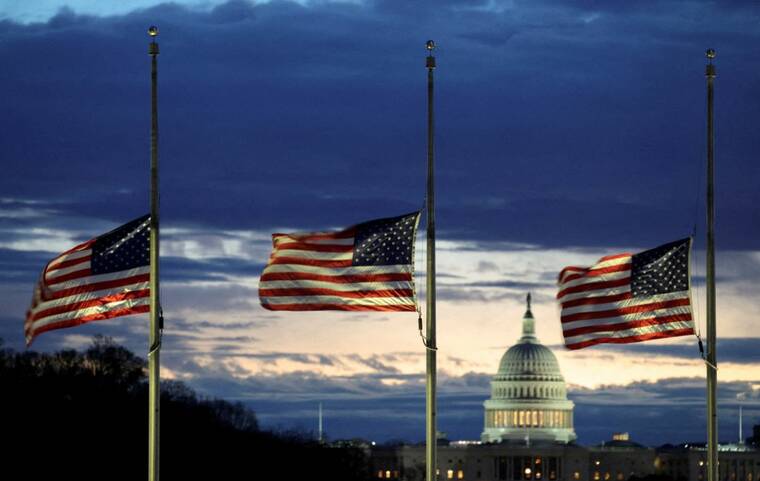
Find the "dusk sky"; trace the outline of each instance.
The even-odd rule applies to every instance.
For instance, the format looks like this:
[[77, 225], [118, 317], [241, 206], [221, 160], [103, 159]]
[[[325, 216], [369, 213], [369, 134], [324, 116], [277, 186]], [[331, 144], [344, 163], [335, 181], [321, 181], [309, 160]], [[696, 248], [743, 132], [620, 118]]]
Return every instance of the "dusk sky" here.
[[[478, 439], [483, 427], [483, 403], [503, 352], [519, 338], [526, 294], [531, 291], [538, 338], [555, 350], [575, 404], [575, 422], [580, 444], [596, 444], [623, 430], [643, 444], [705, 440], [705, 368], [694, 337], [571, 351], [563, 350], [554, 280], [566, 265], [589, 265], [605, 254], [643, 250], [695, 233], [692, 273], [696, 324], [705, 331], [705, 48], [715, 48], [717, 298], [720, 440], [738, 440], [738, 406], [744, 406], [745, 433], [760, 420], [760, 158], [760, 5], [757, 1], [651, 0], [505, 0], [189, 1], [0, 0], [0, 160], [0, 337], [5, 348], [24, 350], [23, 321], [39, 271], [52, 256], [149, 211], [150, 75], [147, 26], [158, 25], [162, 303], [166, 319], [161, 378], [182, 380], [204, 395], [247, 402], [266, 428], [316, 431], [318, 403], [323, 402], [327, 437], [423, 441], [425, 354], [414, 313], [270, 312], [259, 307], [257, 281], [270, 252], [272, 232], [337, 229], [374, 218], [398, 215], [421, 208], [425, 194], [426, 144], [426, 39], [436, 40], [436, 165], [437, 173], [439, 429], [454, 439]], [[42, 351], [87, 347], [95, 334], [105, 334], [145, 358], [148, 345], [148, 316], [135, 315], [42, 334], [31, 348]], [[424, 299], [424, 217], [416, 249], [417, 284]]]

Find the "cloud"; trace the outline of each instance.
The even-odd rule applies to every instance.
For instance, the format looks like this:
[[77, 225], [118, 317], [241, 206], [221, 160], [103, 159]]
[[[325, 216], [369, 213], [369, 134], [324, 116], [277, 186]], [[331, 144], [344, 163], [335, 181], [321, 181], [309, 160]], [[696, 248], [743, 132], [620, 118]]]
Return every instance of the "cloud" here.
[[206, 334], [199, 336], [182, 333], [172, 333], [172, 334], [166, 336], [174, 338], [173, 340], [183, 339], [186, 341], [193, 341], [198, 340], [203, 341], [204, 344], [214, 344], [221, 343], [225, 346], [216, 346], [217, 349], [221, 347], [228, 349], [234, 348], [240, 344], [250, 345], [248, 344], [259, 342], [259, 339], [252, 336], [241, 335], [239, 336], [210, 336]]
[[19, 251], [15, 249], [0, 248], [0, 263], [4, 268], [0, 272], [0, 281], [5, 282], [27, 282], [30, 286], [30, 296], [31, 294], [31, 287], [38, 277], [42, 269], [50, 258], [49, 254], [36, 251]]
[[[691, 161], [700, 151], [701, 115], [695, 115], [703, 86], [672, 69], [687, 66], [687, 51], [701, 52], [705, 41], [719, 32], [726, 50], [749, 48], [744, 36], [754, 31], [730, 10], [692, 2], [676, 2], [656, 8], [628, 7], [629, 2], [511, 2], [423, 2], [411, 8], [404, 2], [232, 3], [151, 4], [143, 10], [79, 14], [76, 5], [39, 24], [2, 23], [4, 58], [20, 66], [3, 79], [10, 101], [1, 131], [14, 140], [3, 154], [10, 167], [1, 186], [10, 198], [48, 202], [61, 212], [99, 218], [131, 218], [147, 200], [147, 184], [136, 177], [147, 140], [147, 67], [143, 31], [149, 22], [161, 25], [162, 219], [168, 227], [190, 222], [218, 228], [267, 229], [285, 223], [307, 229], [341, 225], [418, 207], [424, 188], [424, 159], [424, 104], [416, 102], [425, 84], [419, 65], [425, 36], [436, 36], [440, 43], [439, 218], [440, 234], [451, 238], [505, 240], [545, 246], [606, 245], [622, 240], [645, 246], [691, 230], [694, 195], [676, 195], [672, 180], [698, 180]], [[735, 163], [721, 173], [733, 195], [722, 199], [724, 208], [747, 222], [723, 225], [722, 247], [757, 248], [751, 220], [757, 217], [754, 186], [742, 172], [751, 171], [752, 134], [747, 122], [733, 126], [730, 151]], [[737, 99], [752, 98], [749, 86], [738, 85], [723, 93], [735, 119], [757, 116]], [[702, 25], [684, 20], [696, 10], [715, 27], [702, 35]], [[727, 58], [728, 67], [739, 77], [749, 68]], [[29, 207], [14, 206], [12, 216], [29, 215]], [[629, 182], [611, 182], [623, 169]], [[642, 70], [658, 89], [647, 89]], [[108, 165], [109, 176], [100, 175], [101, 165]], [[659, 105], [656, 117], [647, 105]], [[501, 115], [505, 104], [514, 115]], [[658, 57], [644, 54], [657, 47]], [[500, 88], [509, 78], [510, 92]], [[347, 216], [347, 204], [358, 214]], [[756, 12], [747, 2], [740, 8]], [[437, 15], [418, 15], [428, 9]], [[294, 63], [293, 52], [303, 52]]]
[[[312, 364], [332, 366], [340, 362], [336, 356], [332, 356], [317, 354], [293, 353], [286, 353], [279, 352], [275, 353], [257, 353], [244, 355], [247, 357], [262, 360], [268, 362], [276, 362], [283, 359], [297, 362], [303, 364]], [[232, 355], [237, 356], [237, 354]]]
[[[569, 396], [576, 402], [576, 426], [585, 430], [599, 442], [609, 438], [612, 430], [631, 432], [634, 439], [649, 445], [667, 442], [703, 442], [706, 419], [705, 378], [672, 378], [653, 383], [637, 382], [621, 386], [604, 386], [596, 390], [574, 389]], [[723, 382], [718, 385], [719, 411], [719, 430], [722, 442], [736, 441], [733, 433], [737, 432], [739, 402], [737, 398], [738, 393], [755, 392], [757, 383], [739, 382]], [[755, 398], [751, 403], [746, 400], [740, 401], [746, 404], [745, 411], [750, 419], [760, 419], [760, 405]], [[662, 439], [662, 431], [678, 435], [678, 439]]]
[[514, 280], [505, 280], [498, 281], [485, 281], [465, 283], [460, 286], [465, 288], [470, 287], [485, 287], [489, 288], [493, 287], [497, 288], [512, 289], [523, 291], [526, 291], [531, 289], [546, 288], [551, 288], [555, 287], [555, 282], [541, 282], [543, 283], [535, 282], [529, 282]]
[[488, 261], [480, 261], [477, 266], [476, 270], [479, 272], [491, 272], [498, 271], [498, 267], [495, 263]]
[[180, 257], [164, 257], [161, 261], [163, 278], [170, 282], [177, 281], [181, 283], [191, 281], [227, 281], [236, 277], [246, 276], [258, 278], [263, 270], [264, 264], [257, 262], [251, 262], [232, 257], [222, 258], [209, 258], [198, 261]]
[[[695, 341], [681, 344], [642, 343], [632, 346], [603, 345], [594, 350], [601, 352], [609, 352], [613, 354], [624, 352], [633, 352], [637, 355], [649, 357], [653, 356], [667, 358], [679, 358], [692, 360], [700, 355]], [[719, 338], [717, 342], [716, 351], [720, 363], [760, 364], [760, 338], [756, 337], [747, 338]], [[558, 349], [563, 346], [553, 346]]]
[[[327, 430], [334, 438], [360, 436], [380, 440], [398, 438], [413, 442], [421, 440], [424, 434], [424, 378], [420, 375], [390, 375], [385, 373], [365, 374], [338, 378], [321, 376], [310, 372], [296, 372], [285, 375], [248, 377], [231, 384], [217, 377], [198, 379], [192, 384], [210, 392], [226, 392], [227, 397], [243, 400], [252, 406], [267, 425], [285, 427], [310, 426], [315, 418], [315, 407], [318, 402], [324, 402]], [[704, 436], [705, 380], [698, 378], [670, 378], [654, 383], [636, 382], [625, 385], [603, 386], [598, 389], [570, 387], [569, 397], [575, 402], [575, 427], [582, 444], [594, 444], [610, 439], [613, 432], [624, 431], [630, 432], [634, 440], [650, 445], [657, 445], [667, 442], [699, 441]], [[439, 426], [454, 439], [478, 439], [482, 430], [482, 402], [489, 397], [490, 374], [469, 373], [462, 376], [439, 375]], [[759, 383], [723, 382], [719, 387], [721, 434], [734, 432], [739, 402], [743, 403], [745, 420], [760, 419], [760, 401], [757, 394]], [[722, 439], [732, 439], [728, 434], [722, 434]], [[753, 396], [736, 397], [743, 392]]]
[[[492, 282], [483, 282], [465, 283], [455, 286], [447, 284], [439, 284], [437, 291], [439, 299], [450, 302], [468, 302], [489, 303], [507, 299], [515, 301], [524, 301], [527, 292], [532, 292], [539, 288], [543, 289], [554, 285], [540, 283], [512, 281], [494, 281]], [[540, 295], [541, 300], [547, 300], [548, 296]]]
[[209, 329], [240, 330], [249, 330], [261, 325], [262, 321], [252, 321], [254, 320], [238, 322], [215, 321], [189, 321], [182, 319], [171, 319], [167, 325], [172, 329], [181, 332], [200, 332]]

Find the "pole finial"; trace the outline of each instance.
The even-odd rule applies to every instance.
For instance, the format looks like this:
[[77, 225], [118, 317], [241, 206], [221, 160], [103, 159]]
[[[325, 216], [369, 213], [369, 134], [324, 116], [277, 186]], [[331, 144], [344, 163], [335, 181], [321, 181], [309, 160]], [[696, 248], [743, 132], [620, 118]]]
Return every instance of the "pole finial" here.
[[434, 40], [428, 40], [426, 43], [426, 48], [428, 52], [428, 55], [426, 59], [426, 66], [431, 73], [436, 66], [435, 58], [433, 55], [433, 51], [436, 46]]
[[156, 56], [159, 52], [158, 44], [156, 42], [156, 38], [159, 34], [159, 30], [157, 26], [153, 25], [148, 28], [147, 34], [151, 37], [151, 42], [149, 45], [149, 55]]
[[529, 292], [526, 297], [527, 309], [529, 312], [531, 309], [531, 293]]
[[705, 55], [708, 60], [708, 64], [706, 67], [706, 76], [711, 79], [716, 76], [715, 66], [713, 64], [713, 60], [716, 56], [716, 52], [715, 49], [709, 48], [705, 51]]

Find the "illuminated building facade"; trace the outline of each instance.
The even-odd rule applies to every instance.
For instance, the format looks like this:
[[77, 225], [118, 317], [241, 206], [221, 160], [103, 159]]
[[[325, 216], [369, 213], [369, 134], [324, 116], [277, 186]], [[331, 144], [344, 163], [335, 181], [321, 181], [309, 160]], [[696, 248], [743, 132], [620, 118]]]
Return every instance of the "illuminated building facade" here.
[[528, 294], [527, 309], [522, 321], [522, 336], [515, 345], [509, 348], [502, 357], [497, 373], [491, 381], [491, 398], [485, 401], [484, 430], [481, 436], [482, 442], [521, 441], [528, 439], [567, 443], [577, 439], [573, 427], [573, 402], [567, 399], [565, 382], [556, 358], [550, 349], [541, 344], [535, 334], [535, 322], [530, 307], [530, 294]]
[[[521, 444], [506, 442], [496, 443], [456, 442], [438, 447], [438, 481], [644, 481], [648, 477], [661, 481], [707, 481], [705, 445], [685, 445], [651, 448], [626, 440], [613, 439], [598, 446], [585, 447], [574, 444], [555, 443]], [[372, 479], [424, 481], [425, 469], [425, 449], [423, 445], [406, 446], [376, 447], [370, 451]], [[760, 481], [760, 449], [747, 445], [720, 445], [719, 450], [719, 481]]]

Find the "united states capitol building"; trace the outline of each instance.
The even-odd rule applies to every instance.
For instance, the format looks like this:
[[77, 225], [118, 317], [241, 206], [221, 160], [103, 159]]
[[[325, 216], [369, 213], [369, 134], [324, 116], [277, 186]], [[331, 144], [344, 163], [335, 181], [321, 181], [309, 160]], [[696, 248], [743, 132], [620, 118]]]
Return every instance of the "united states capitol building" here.
[[528, 307], [524, 316], [522, 336], [515, 345], [509, 348], [501, 359], [497, 373], [491, 382], [491, 398], [485, 401], [485, 422], [481, 440], [485, 443], [531, 440], [556, 442], [566, 444], [574, 441], [576, 437], [573, 427], [573, 403], [567, 399], [566, 386], [557, 359], [550, 349], [540, 343], [535, 334], [535, 323], [530, 307], [530, 297], [528, 297]]
[[[705, 446], [682, 445], [666, 449], [646, 447], [631, 441], [626, 433], [620, 433], [601, 445], [584, 447], [577, 444], [573, 418], [574, 403], [567, 398], [566, 384], [556, 357], [550, 349], [540, 343], [535, 331], [535, 322], [527, 296], [527, 308], [522, 321], [522, 337], [505, 352], [491, 381], [491, 395], [484, 403], [484, 422], [480, 441], [466, 441], [438, 443], [438, 481], [627, 481], [632, 478], [647, 478], [678, 481], [707, 481]], [[391, 447], [378, 447], [371, 450], [372, 478], [423, 481], [425, 477], [425, 445], [402, 445]], [[738, 443], [719, 447], [719, 481], [760, 481], [760, 450]], [[760, 432], [754, 435], [760, 442]]]

